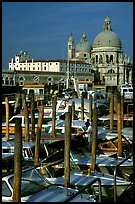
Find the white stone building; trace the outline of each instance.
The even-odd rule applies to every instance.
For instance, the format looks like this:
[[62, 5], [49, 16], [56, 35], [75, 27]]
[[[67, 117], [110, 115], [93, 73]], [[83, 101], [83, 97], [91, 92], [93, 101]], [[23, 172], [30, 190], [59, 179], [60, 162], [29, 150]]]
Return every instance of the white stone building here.
[[[85, 80], [86, 81], [90, 84], [92, 84], [94, 80], [94, 74], [92, 69], [91, 68], [90, 64], [84, 61], [72, 60], [33, 60], [32, 58], [28, 60], [26, 55], [25, 57], [25, 61], [23, 55], [25, 51], [23, 53], [21, 50], [21, 53], [16, 55], [14, 59], [12, 58], [11, 62], [9, 64], [9, 72], [12, 72], [16, 73], [16, 81], [20, 84], [34, 83], [38, 84], [41, 83], [45, 83], [49, 84], [51, 80], [51, 84], [56, 83], [54, 84], [58, 84], [60, 81], [64, 81], [66, 85], [66, 80], [69, 75], [69, 77], [73, 76], [77, 77], [77, 79], [81, 81]], [[3, 79], [5, 78], [5, 74], [4, 72], [2, 77]], [[27, 52], [28, 56], [31, 56], [28, 54]]]
[[27, 71], [52, 72], [66, 72], [68, 71], [73, 74], [76, 73], [91, 73], [91, 67], [89, 63], [81, 61], [71, 60], [72, 61], [64, 60], [34, 60], [32, 59], [28, 61], [29, 60], [22, 61], [18, 58], [18, 54], [17, 56], [16, 54], [15, 59], [14, 61], [12, 57], [12, 60], [10, 64], [9, 62], [9, 70], [13, 70], [18, 71], [16, 70], [23, 71]]

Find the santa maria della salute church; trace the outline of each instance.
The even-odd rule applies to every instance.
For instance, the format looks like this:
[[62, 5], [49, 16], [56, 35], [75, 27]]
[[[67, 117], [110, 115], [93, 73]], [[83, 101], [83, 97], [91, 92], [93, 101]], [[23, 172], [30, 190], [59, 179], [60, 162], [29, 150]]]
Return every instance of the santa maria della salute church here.
[[133, 65], [128, 57], [123, 53], [121, 41], [118, 35], [114, 32], [113, 31], [110, 18], [107, 16], [104, 21], [103, 27], [102, 28], [102, 32], [99, 33], [95, 38], [93, 43], [93, 47], [87, 40], [87, 38], [86, 33], [83, 33], [80, 39], [80, 42], [75, 46], [74, 41], [74, 37], [72, 33], [71, 34], [69, 38], [68, 45], [68, 59], [71, 60], [83, 61], [84, 62], [89, 63], [92, 69], [97, 75], [98, 79], [98, 83], [103, 84], [107, 86], [116, 86], [127, 83], [132, 83], [132, 73]]
[[17, 83], [21, 85], [28, 84], [42, 84], [62, 86], [64, 88], [66, 87], [67, 77], [75, 76], [79, 83], [86, 83], [90, 85], [99, 85], [103, 86], [107, 88], [117, 87], [121, 85], [126, 83], [131, 84], [133, 83], [133, 65], [129, 57], [123, 52], [122, 45], [121, 41], [118, 35], [114, 32], [112, 27], [110, 18], [107, 16], [103, 22], [102, 31], [96, 36], [92, 45], [88, 42], [86, 33], [83, 33], [77, 45], [75, 45], [74, 37], [72, 33], [70, 35], [68, 40], [67, 38], [67, 59], [63, 60], [36, 60], [32, 58], [30, 54], [26, 51], [21, 51], [13, 57], [9, 63], [9, 70], [3, 70], [2, 75], [2, 85], [14, 85]]

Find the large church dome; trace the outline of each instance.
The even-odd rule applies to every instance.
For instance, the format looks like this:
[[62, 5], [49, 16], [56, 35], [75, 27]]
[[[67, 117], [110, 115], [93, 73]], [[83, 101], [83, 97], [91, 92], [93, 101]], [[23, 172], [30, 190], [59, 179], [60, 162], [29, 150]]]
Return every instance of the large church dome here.
[[105, 22], [104, 20], [103, 31], [98, 34], [95, 39], [93, 44], [93, 48], [100, 47], [116, 47], [120, 48], [122, 47], [120, 39], [116, 33], [112, 31], [111, 22], [109, 18], [110, 17], [106, 17]]
[[84, 33], [83, 32], [80, 42], [77, 44], [76, 48], [76, 52], [86, 52], [90, 53], [90, 50], [91, 52], [92, 47], [88, 41], [87, 40], [86, 34]]
[[117, 33], [115, 33], [111, 31], [104, 31], [100, 33], [96, 36], [96, 37], [94, 41], [93, 47], [120, 47], [121, 49], [121, 42], [119, 38], [116, 34]]

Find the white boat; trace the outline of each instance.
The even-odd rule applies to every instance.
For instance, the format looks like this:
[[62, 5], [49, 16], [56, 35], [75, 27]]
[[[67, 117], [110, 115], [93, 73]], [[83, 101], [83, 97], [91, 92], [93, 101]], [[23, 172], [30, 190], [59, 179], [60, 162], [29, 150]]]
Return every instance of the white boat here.
[[[25, 160], [32, 159], [34, 158], [33, 151], [35, 147], [35, 146], [34, 142], [30, 141], [32, 142], [26, 142], [22, 141], [22, 154]], [[14, 155], [14, 141], [2, 141], [2, 154], [6, 154], [4, 155], [9, 154]]]
[[[22, 134], [25, 134], [25, 118], [24, 114], [19, 114], [12, 116], [9, 120], [9, 134], [15, 134], [15, 119], [16, 119], [20, 118], [21, 120]], [[45, 132], [46, 130], [47, 125], [46, 125], [48, 121], [52, 120], [52, 118], [49, 114], [49, 117], [48, 115], [44, 115], [43, 118], [42, 131]], [[37, 132], [37, 127], [38, 117], [38, 113], [35, 113], [35, 132]], [[6, 132], [6, 122], [3, 122], [2, 125], [2, 134], [5, 134]], [[31, 115], [29, 115], [29, 119], [31, 119]], [[31, 130], [31, 123], [29, 127], [30, 127]]]
[[[91, 172], [90, 177], [88, 174], [87, 177], [98, 178], [102, 179], [101, 180], [101, 185], [102, 195], [108, 198], [113, 199], [114, 199], [114, 176], [109, 174], [98, 172]], [[132, 185], [131, 182], [127, 181], [120, 177], [116, 177], [116, 183], [117, 193], [117, 197], [119, 197], [124, 191], [127, 187]], [[98, 190], [97, 188], [97, 184], [95, 184], [97, 183], [93, 184], [94, 189], [97, 190]], [[75, 173], [74, 176], [80, 176], [80, 173]], [[81, 173], [82, 177], [86, 177], [86, 174], [82, 174]], [[74, 178], [75, 180], [75, 177]]]
[[[103, 155], [96, 155], [96, 163], [95, 170], [99, 172], [106, 173], [113, 175], [114, 171], [114, 169], [122, 160], [126, 158], [120, 158], [110, 157]], [[83, 170], [90, 168], [92, 164], [92, 156], [87, 154], [87, 156], [79, 152], [78, 155], [76, 151], [71, 150], [71, 154], [70, 154], [73, 161], [74, 162]], [[133, 172], [133, 159], [129, 159], [124, 162], [124, 163], [119, 166], [117, 173], [118, 176], [127, 180], [130, 179], [126, 176], [128, 175], [131, 175]]]
[[[84, 141], [79, 140], [79, 136], [78, 139], [71, 139], [70, 148], [70, 161], [75, 164], [79, 166], [81, 170], [83, 170], [87, 169], [91, 166], [92, 160], [91, 161], [92, 156], [91, 155], [91, 151], [86, 148], [86, 144], [82, 142]], [[96, 157], [96, 171], [97, 171], [105, 173], [111, 173], [113, 176], [113, 171], [116, 165], [120, 163], [124, 158], [113, 157], [111, 153], [110, 156], [102, 154], [97, 154]], [[62, 141], [58, 141], [47, 144], [45, 144], [47, 153], [48, 153], [48, 157], [44, 160], [41, 162], [45, 162], [46, 160], [47, 164], [49, 161], [54, 162], [60, 159], [63, 159], [64, 157], [64, 140]], [[131, 174], [133, 171], [133, 159], [131, 158], [126, 161], [119, 167], [119, 172], [118, 170], [117, 175], [128, 180], [126, 174]], [[54, 155], [52, 155], [52, 151], [53, 153]], [[56, 157], [55, 155], [56, 153], [57, 155]], [[49, 157], [50, 155], [50, 159]]]
[[[34, 164], [34, 160], [35, 148], [35, 143], [34, 141], [30, 141], [28, 142], [22, 141], [22, 156], [24, 160], [24, 164], [31, 166], [35, 165]], [[2, 141], [2, 155], [14, 155], [14, 139], [12, 140], [6, 141]], [[46, 156], [47, 158], [46, 150], [45, 152], [44, 146], [45, 142], [48, 142], [46, 141], [41, 141], [40, 143], [39, 160], [39, 161], [45, 158]]]
[[[28, 168], [24, 170], [22, 170], [21, 183], [21, 202], [66, 202], [67, 200], [71, 202], [96, 202], [96, 200], [94, 196], [90, 194], [86, 193], [87, 189], [87, 185], [83, 191], [83, 189], [79, 192], [77, 189], [69, 188], [57, 185], [53, 185], [38, 172], [36, 168], [32, 167], [34, 168]], [[2, 202], [13, 202], [13, 190], [14, 174], [11, 174], [7, 176], [2, 178]], [[88, 183], [88, 187], [92, 184]]]
[[[86, 185], [91, 179], [95, 178], [99, 178], [101, 181], [101, 186], [102, 196], [105, 197], [112, 199], [114, 198], [114, 189], [115, 183], [114, 176], [110, 174], [98, 172], [90, 172], [85, 170], [83, 171], [79, 170], [78, 166], [76, 166], [72, 161], [72, 165], [70, 161], [70, 185], [73, 186], [74, 186], [79, 189], [81, 187]], [[44, 160], [40, 167], [37, 167], [37, 168], [41, 174], [43, 174], [52, 184], [63, 185], [64, 185], [64, 162], [59, 161], [46, 164]], [[116, 179], [117, 196], [119, 197], [124, 191], [127, 187], [131, 185], [131, 182], [127, 181], [122, 178], [117, 176]], [[94, 183], [93, 185], [94, 191], [97, 191], [98, 189], [98, 183]]]

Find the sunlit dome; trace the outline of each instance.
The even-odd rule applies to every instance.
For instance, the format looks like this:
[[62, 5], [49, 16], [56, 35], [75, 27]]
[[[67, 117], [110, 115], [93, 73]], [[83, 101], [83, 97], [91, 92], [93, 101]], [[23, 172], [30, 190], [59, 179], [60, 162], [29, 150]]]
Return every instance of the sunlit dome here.
[[117, 47], [121, 48], [122, 47], [120, 39], [116, 33], [112, 31], [111, 22], [108, 16], [107, 16], [105, 20], [104, 19], [103, 31], [98, 34], [95, 39], [93, 44], [93, 48], [98, 47]]

